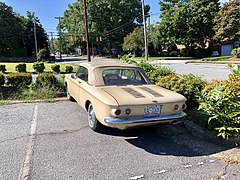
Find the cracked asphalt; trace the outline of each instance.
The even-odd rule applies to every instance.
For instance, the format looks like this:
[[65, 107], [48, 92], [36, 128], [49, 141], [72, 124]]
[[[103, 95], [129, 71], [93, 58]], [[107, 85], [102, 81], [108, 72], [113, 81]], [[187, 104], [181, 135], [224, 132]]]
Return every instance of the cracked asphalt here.
[[184, 127], [177, 125], [172, 126], [166, 125], [159, 125], [122, 131], [115, 129], [106, 128], [102, 134], [93, 132], [87, 125], [86, 114], [76, 103], [64, 101], [53, 103], [34, 103], [30, 104], [24, 103], [10, 105], [0, 106], [0, 159], [1, 163], [0, 170], [0, 180], [21, 180], [25, 179], [34, 180], [51, 180], [56, 179], [63, 180], [67, 179], [76, 180], [103, 180], [107, 179], [111, 180], [138, 179], [156, 180], [163, 179], [189, 179], [200, 180], [218, 179], [222, 178], [234, 180], [240, 178], [240, 166], [236, 164], [229, 164], [211, 157], [215, 154], [228, 150], [228, 148], [213, 144], [193, 136]]

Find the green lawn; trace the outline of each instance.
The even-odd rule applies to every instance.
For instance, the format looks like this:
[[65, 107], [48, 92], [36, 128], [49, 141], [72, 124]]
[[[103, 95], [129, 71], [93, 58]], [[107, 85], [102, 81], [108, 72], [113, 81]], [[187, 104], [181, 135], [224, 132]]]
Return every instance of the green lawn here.
[[[65, 72], [67, 64], [68, 65], [69, 65], [73, 66], [74, 70], [72, 71], [76, 72], [78, 65], [74, 64], [68, 64], [52, 63], [44, 63], [45, 67], [44, 73], [45, 72], [52, 72], [51, 66], [55, 64], [59, 64], [60, 66], [60, 68], [61, 72]], [[8, 73], [12, 72], [16, 72], [15, 69], [16, 65], [20, 64], [18, 63], [0, 63], [0, 65], [6, 65], [6, 68]], [[33, 63], [26, 63], [27, 68], [27, 72], [34, 72], [33, 65]]]
[[202, 61], [226, 61], [232, 56], [221, 56], [217, 57], [213, 57], [203, 58]]

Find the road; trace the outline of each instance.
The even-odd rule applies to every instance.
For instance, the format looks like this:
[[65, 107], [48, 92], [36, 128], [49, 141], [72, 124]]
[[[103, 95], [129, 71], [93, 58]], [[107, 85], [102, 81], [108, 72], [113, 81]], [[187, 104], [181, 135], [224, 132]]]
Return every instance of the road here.
[[232, 164], [228, 164], [222, 161], [211, 158], [210, 156], [225, 150], [224, 148], [197, 138], [190, 134], [185, 128], [178, 125], [170, 126], [165, 125], [121, 131], [119, 130], [106, 128], [102, 134], [93, 132], [87, 125], [86, 114], [77, 103], [65, 101], [51, 103], [34, 103], [30, 104], [24, 103], [10, 105], [0, 106], [0, 159], [1, 163], [0, 170], [0, 180], [21, 180], [25, 179], [32, 180], [52, 180], [58, 179], [63, 180], [67, 179], [78, 180], [104, 180], [144, 179], [148, 180], [171, 179], [192, 179], [196, 180], [225, 178], [233, 180], [240, 178], [240, 170], [239, 165]]
[[[150, 62], [153, 64], [164, 66], [168, 67], [174, 70], [178, 74], [188, 74], [190, 73], [196, 75], [201, 76], [209, 82], [210, 82], [214, 79], [218, 79], [220, 80], [227, 79], [229, 74], [231, 73], [226, 64], [190, 64], [192, 63], [187, 64], [185, 63], [192, 60], [162, 60], [160, 61]], [[87, 62], [86, 57], [68, 57], [64, 56], [63, 59], [63, 63], [73, 63], [78, 64], [81, 62]], [[117, 59], [106, 58], [96, 57], [91, 59], [93, 60], [91, 61], [108, 61], [115, 60]]]

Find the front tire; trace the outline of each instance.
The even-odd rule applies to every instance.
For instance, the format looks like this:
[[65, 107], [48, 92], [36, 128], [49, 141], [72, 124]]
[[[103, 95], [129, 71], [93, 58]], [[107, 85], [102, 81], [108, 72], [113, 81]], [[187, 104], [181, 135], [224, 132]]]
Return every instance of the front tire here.
[[92, 104], [90, 102], [90, 104], [88, 108], [88, 122], [89, 126], [93, 131], [98, 132], [101, 130], [103, 125], [100, 123], [96, 117]]

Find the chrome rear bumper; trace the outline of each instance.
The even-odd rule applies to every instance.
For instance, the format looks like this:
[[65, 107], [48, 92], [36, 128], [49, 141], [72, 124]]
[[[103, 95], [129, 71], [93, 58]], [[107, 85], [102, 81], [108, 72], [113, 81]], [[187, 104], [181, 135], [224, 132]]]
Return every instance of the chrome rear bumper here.
[[125, 124], [138, 123], [153, 122], [162, 121], [171, 120], [175, 121], [174, 120], [183, 118], [185, 115], [185, 113], [183, 112], [181, 113], [172, 115], [164, 116], [148, 117], [139, 118], [133, 119], [119, 119], [107, 118], [109, 117], [105, 118], [104, 119], [105, 123], [112, 124]]

